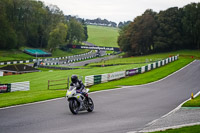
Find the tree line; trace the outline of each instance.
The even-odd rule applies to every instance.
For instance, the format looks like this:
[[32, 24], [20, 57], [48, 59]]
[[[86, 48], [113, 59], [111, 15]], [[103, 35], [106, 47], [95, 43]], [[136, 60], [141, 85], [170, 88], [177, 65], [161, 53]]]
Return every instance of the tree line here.
[[65, 15], [65, 17], [67, 20], [71, 20], [69, 19], [73, 18], [80, 22], [83, 22], [88, 25], [95, 25], [102, 26], [115, 27], [122, 28], [122, 27], [127, 25], [131, 23], [131, 21], [126, 21], [120, 22], [117, 24], [116, 22], [110, 21], [106, 19], [99, 18], [93, 19], [87, 19], [81, 18], [77, 16], [67, 15]]
[[34, 0], [1, 0], [0, 3], [0, 49], [16, 49], [24, 46], [36, 48], [45, 48], [52, 52], [56, 48], [61, 45], [70, 44], [76, 44], [87, 40], [88, 37], [87, 32], [87, 28], [86, 24], [78, 22], [76, 19], [71, 18], [70, 20], [66, 20], [62, 11], [55, 5], [50, 5], [46, 6], [43, 2]]
[[183, 49], [200, 49], [200, 3], [192, 3], [187, 5], [182, 8], [174, 7], [168, 9], [164, 11], [157, 13], [150, 9], [146, 10], [142, 15], [135, 18], [134, 21], [127, 25], [122, 27], [119, 34], [118, 40], [118, 44], [122, 51], [126, 52], [129, 56], [132, 55], [139, 55], [152, 53], [159, 52], [163, 52], [176, 50]]
[[119, 22], [118, 27], [119, 28], [121, 28], [131, 23], [131, 21], [125, 21], [123, 22]]
[[85, 21], [87, 24], [94, 25], [106, 26], [113, 27], [117, 27], [117, 23], [113, 22], [114, 21], [109, 21], [106, 19], [96, 18], [98, 19], [86, 19]]
[[69, 19], [73, 18], [80, 22], [83, 22], [88, 25], [92, 25], [105, 26], [113, 27], [117, 27], [117, 23], [116, 23], [112, 21], [110, 21], [106, 19], [97, 18], [95, 19], [84, 19], [77, 16], [65, 15], [65, 17], [67, 20], [71, 20]]

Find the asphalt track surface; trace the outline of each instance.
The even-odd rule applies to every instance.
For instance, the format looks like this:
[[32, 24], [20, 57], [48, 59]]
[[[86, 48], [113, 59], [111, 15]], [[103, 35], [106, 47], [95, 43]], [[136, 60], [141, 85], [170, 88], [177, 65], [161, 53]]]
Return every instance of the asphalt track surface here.
[[65, 98], [60, 99], [47, 102], [28, 105], [4, 109], [0, 109], [0, 133], [72, 133], [124, 133], [131, 131], [137, 131], [144, 128], [146, 124], [166, 114], [175, 108], [184, 101], [190, 97], [192, 91], [195, 95], [200, 89], [200, 61], [195, 61], [183, 69], [168, 77], [160, 81], [144, 85], [129, 87], [125, 87], [121, 89], [106, 91], [99, 92], [90, 94], [95, 104], [95, 108], [94, 112], [90, 113], [85, 112], [81, 112], [77, 115], [72, 115], [69, 109]]

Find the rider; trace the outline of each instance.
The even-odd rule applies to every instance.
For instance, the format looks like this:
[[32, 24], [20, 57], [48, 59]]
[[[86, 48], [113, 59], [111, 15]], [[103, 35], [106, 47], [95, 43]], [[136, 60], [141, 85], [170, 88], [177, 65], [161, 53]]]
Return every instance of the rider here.
[[81, 80], [78, 79], [77, 75], [72, 75], [71, 79], [72, 83], [71, 82], [70, 86], [75, 86], [76, 87], [76, 91], [79, 93], [83, 94], [86, 98], [86, 100], [88, 96], [87, 93], [83, 92], [83, 90], [85, 87]]

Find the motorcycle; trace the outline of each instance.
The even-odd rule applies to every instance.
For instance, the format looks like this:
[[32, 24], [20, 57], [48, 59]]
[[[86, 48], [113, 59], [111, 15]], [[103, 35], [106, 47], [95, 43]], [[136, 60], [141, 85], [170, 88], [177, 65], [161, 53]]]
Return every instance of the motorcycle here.
[[80, 111], [88, 110], [86, 111], [91, 112], [94, 110], [94, 104], [91, 98], [89, 97], [88, 96], [89, 89], [84, 89], [83, 92], [85, 92], [87, 96], [87, 97], [88, 98], [80, 93], [78, 93], [75, 86], [69, 86], [71, 87], [67, 90], [66, 97], [69, 103], [69, 107], [71, 112], [74, 114], [78, 114], [79, 110]]

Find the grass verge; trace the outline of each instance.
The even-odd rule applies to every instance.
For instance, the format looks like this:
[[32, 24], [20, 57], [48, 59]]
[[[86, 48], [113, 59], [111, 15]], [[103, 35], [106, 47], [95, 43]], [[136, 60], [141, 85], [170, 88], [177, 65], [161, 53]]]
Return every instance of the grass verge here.
[[169, 129], [165, 131], [164, 131], [150, 132], [153, 133], [199, 133], [200, 131], [200, 125], [196, 125], [194, 126], [189, 126], [177, 129]]
[[194, 99], [190, 100], [182, 105], [184, 106], [182, 107], [200, 107], [200, 95], [198, 96]]

